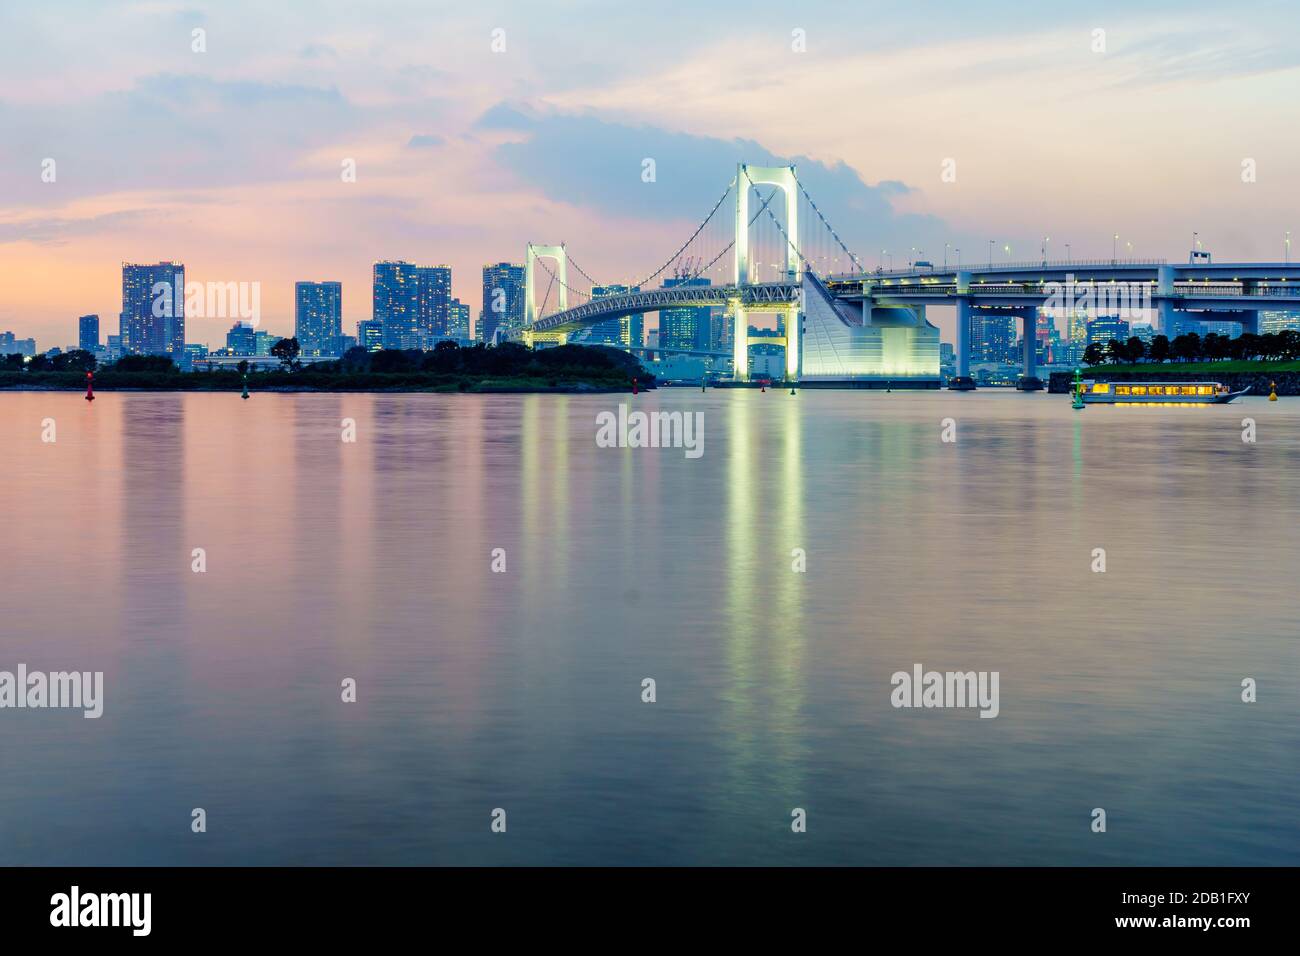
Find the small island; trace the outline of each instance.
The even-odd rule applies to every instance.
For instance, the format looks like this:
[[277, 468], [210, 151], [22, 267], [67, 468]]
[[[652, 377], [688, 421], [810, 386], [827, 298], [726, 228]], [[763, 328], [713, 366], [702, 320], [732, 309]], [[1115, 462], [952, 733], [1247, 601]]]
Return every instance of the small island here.
[[92, 372], [96, 391], [131, 390], [170, 391], [241, 391], [246, 385], [251, 391], [406, 392], [621, 392], [654, 387], [654, 377], [631, 354], [603, 346], [565, 345], [536, 349], [513, 343], [461, 347], [454, 341], [439, 342], [432, 351], [351, 349], [339, 359], [304, 362], [296, 338], [277, 341], [271, 351], [280, 366], [257, 371], [242, 361], [237, 368], [205, 368], [200, 362], [193, 371], [181, 371], [168, 356], [131, 355], [100, 367], [90, 352], [75, 350], [53, 356], [6, 355], [0, 361], [0, 389], [83, 390], [87, 385], [87, 372]]

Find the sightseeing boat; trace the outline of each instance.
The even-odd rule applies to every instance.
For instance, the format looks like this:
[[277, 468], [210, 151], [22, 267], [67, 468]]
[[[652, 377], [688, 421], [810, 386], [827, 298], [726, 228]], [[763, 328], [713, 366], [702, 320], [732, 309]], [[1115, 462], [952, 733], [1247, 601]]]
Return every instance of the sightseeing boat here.
[[1217, 382], [1103, 382], [1084, 379], [1072, 383], [1071, 389], [1077, 405], [1103, 404], [1112, 405], [1196, 405], [1225, 404], [1250, 391], [1250, 387], [1233, 393], [1227, 386]]

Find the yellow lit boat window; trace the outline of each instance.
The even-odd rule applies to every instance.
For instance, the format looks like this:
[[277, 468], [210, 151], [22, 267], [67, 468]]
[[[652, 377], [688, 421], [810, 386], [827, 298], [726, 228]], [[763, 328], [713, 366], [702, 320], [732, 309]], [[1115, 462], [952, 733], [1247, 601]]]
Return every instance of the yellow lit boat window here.
[[1091, 389], [1092, 393], [1109, 393], [1110, 389], [1110, 383], [1094, 383]]
[[1213, 386], [1200, 386], [1198, 389], [1198, 394], [1203, 395], [1209, 395], [1213, 394]]
[[1115, 390], [1115, 395], [1129, 395], [1129, 386], [1117, 386]]
[[1134, 395], [1147, 395], [1147, 390], [1145, 386], [1133, 386], [1131, 392]]

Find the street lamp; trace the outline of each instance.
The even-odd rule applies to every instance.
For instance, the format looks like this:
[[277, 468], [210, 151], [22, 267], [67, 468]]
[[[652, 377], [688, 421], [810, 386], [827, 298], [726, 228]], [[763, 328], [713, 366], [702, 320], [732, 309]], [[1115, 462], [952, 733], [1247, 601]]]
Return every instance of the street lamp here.
[[1284, 260], [1286, 264], [1289, 264], [1289, 252], [1291, 243], [1290, 232], [1288, 229], [1286, 236], [1284, 246]]
[[1066, 264], [1070, 263], [1071, 259], [1071, 246], [1068, 242], [1066, 245], [1065, 243], [1066, 257]]
[[1116, 264], [1117, 258], [1117, 252], [1118, 234], [1113, 235], [1112, 261], [1112, 265]]
[[1047, 252], [1047, 247], [1050, 242], [1050, 237], [1044, 236], [1041, 250], [1043, 265], [1046, 266], [1048, 261]]
[[995, 240], [991, 239], [987, 242], [989, 242], [989, 258], [988, 263], [990, 270], [992, 266], [993, 249]]

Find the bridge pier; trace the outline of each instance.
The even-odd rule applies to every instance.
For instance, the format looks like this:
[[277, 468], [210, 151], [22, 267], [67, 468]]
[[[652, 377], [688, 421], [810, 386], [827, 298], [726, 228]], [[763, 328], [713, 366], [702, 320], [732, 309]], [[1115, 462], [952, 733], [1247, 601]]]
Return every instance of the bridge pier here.
[[1024, 324], [1024, 329], [1022, 345], [1022, 354], [1023, 374], [1026, 378], [1035, 376], [1036, 370], [1036, 337], [1038, 308], [1020, 309]]
[[955, 350], [956, 375], [962, 377], [968, 377], [970, 373], [971, 324], [973, 313], [973, 309], [969, 298], [964, 297], [957, 300], [957, 328]]
[[733, 323], [733, 380], [744, 382], [749, 380], [748, 357], [748, 318], [747, 311], [737, 299], [732, 305]]

